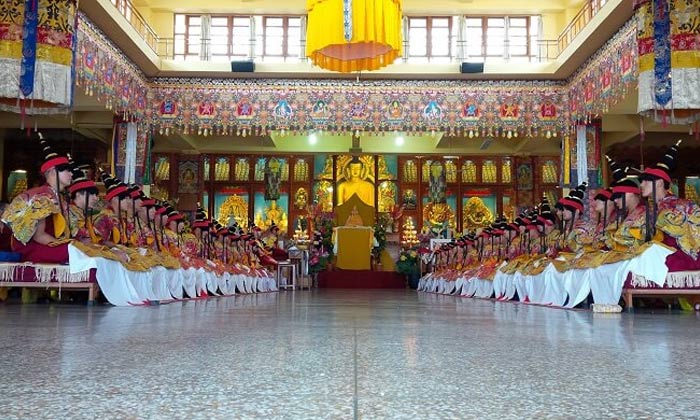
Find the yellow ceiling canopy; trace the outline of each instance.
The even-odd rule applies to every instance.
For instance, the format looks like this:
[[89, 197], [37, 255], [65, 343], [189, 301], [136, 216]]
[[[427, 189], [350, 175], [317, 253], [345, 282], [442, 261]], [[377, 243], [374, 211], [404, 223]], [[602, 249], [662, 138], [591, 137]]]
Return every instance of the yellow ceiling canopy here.
[[306, 54], [315, 65], [328, 70], [342, 72], [352, 72], [364, 70], [376, 70], [392, 63], [401, 55], [402, 36], [401, 29], [402, 9], [400, 0], [307, 0], [308, 17]]

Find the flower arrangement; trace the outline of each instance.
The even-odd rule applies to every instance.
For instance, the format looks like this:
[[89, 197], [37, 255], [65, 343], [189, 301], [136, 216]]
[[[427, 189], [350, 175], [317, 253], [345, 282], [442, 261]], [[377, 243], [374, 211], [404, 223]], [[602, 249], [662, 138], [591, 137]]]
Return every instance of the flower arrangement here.
[[372, 252], [373, 256], [377, 259], [379, 258], [382, 252], [386, 247], [387, 240], [386, 233], [386, 228], [381, 222], [377, 222], [374, 227], [374, 235], [376, 246], [373, 247]]
[[405, 250], [402, 250], [397, 261], [396, 266], [396, 271], [399, 273], [410, 277], [411, 276], [419, 275], [419, 269], [418, 260], [419, 256], [417, 250], [413, 249], [409, 249]]
[[309, 269], [313, 273], [324, 271], [331, 262], [333, 257], [333, 244], [332, 239], [334, 220], [334, 212], [323, 212], [321, 206], [315, 205], [310, 207], [309, 215], [312, 219], [314, 224], [314, 232], [312, 245], [310, 252]]

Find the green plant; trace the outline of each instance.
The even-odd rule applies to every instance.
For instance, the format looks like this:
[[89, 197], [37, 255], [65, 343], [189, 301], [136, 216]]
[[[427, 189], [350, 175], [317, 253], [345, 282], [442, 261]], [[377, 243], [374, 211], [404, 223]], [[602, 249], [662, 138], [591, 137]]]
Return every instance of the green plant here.
[[405, 275], [409, 277], [421, 274], [420, 273], [419, 264], [419, 256], [418, 252], [414, 249], [409, 249], [407, 250], [402, 250], [396, 263], [396, 271], [401, 274]]

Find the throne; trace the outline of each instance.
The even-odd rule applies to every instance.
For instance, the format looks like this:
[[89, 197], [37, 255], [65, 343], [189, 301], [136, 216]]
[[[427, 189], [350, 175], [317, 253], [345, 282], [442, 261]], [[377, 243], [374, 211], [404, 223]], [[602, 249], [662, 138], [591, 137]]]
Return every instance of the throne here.
[[334, 252], [336, 256], [336, 266], [341, 269], [354, 270], [369, 270], [371, 266], [371, 252], [374, 242], [374, 233], [373, 226], [375, 222], [375, 212], [373, 207], [364, 203], [357, 195], [354, 195], [344, 203], [336, 208], [335, 212], [334, 245]]

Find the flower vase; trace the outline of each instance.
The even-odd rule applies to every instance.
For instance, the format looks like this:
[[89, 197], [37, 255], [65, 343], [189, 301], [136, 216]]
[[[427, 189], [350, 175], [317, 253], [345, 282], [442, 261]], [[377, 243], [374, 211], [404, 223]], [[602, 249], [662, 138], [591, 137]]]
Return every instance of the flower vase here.
[[415, 270], [417, 271], [413, 271], [407, 275], [407, 280], [409, 288], [413, 289], [417, 289], [419, 281], [421, 276], [419, 271]]

